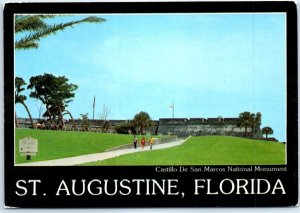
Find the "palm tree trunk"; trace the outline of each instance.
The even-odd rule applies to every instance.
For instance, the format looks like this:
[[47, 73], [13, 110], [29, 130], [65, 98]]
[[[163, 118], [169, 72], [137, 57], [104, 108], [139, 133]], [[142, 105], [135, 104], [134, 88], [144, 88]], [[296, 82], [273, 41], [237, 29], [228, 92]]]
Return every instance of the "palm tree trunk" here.
[[29, 116], [32, 128], [34, 128], [34, 126], [31, 114], [27, 106], [24, 102], [23, 100], [21, 103], [25, 108]]
[[61, 125], [61, 129], [65, 128], [64, 127], [63, 115], [61, 109], [61, 107], [59, 107], [59, 119], [58, 120], [60, 121]]
[[75, 122], [74, 121], [72, 114], [67, 110], [66, 109], [64, 114], [68, 114], [70, 117], [72, 121], [74, 128], [74, 130], [77, 130], [77, 127]]
[[247, 137], [247, 130], [248, 126], [246, 124], [245, 129], [245, 137]]
[[141, 125], [140, 132], [141, 136], [143, 133], [143, 129], [144, 129], [143, 125]]
[[18, 121], [16, 111], [15, 114], [15, 120], [16, 128], [19, 128], [19, 122]]

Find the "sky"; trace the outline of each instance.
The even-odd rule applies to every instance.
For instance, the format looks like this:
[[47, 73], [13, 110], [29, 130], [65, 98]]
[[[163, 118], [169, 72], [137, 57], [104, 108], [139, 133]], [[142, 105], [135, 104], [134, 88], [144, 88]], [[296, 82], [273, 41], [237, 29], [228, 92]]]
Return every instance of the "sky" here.
[[[152, 119], [167, 118], [172, 118], [172, 109], [168, 107], [174, 103], [175, 118], [212, 118], [220, 116], [225, 117], [238, 117], [240, 113], [246, 111], [262, 113], [262, 127], [269, 126], [275, 131], [273, 137], [286, 142], [286, 18], [284, 13], [247, 13], [243, 14], [226, 13], [222, 14], [143, 14], [135, 15], [121, 14], [107, 15], [97, 14], [108, 21], [98, 24], [86, 23], [69, 28], [40, 40], [39, 49], [17, 50], [15, 54], [15, 75], [23, 78], [27, 83], [31, 76], [41, 75], [45, 73], [51, 73], [57, 76], [66, 76], [70, 82], [78, 85], [73, 101], [69, 104], [68, 109], [76, 119], [82, 114], [88, 113], [88, 117], [92, 119], [94, 95], [96, 100], [95, 117], [100, 119], [104, 105], [110, 109], [108, 119], [132, 119], [137, 112], [144, 111], [148, 112]], [[28, 97], [26, 102], [34, 118], [38, 118], [41, 102]], [[51, 23], [82, 19], [84, 16], [73, 15], [51, 19]], [[17, 117], [29, 117], [22, 105], [16, 104]], [[28, 95], [29, 91], [23, 93]]]

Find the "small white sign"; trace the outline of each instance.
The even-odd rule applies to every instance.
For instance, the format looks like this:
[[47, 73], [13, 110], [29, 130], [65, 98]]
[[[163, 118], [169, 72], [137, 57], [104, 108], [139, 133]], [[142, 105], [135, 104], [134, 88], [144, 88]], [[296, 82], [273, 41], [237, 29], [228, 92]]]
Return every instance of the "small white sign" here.
[[38, 140], [33, 138], [27, 137], [26, 138], [20, 139], [19, 142], [19, 152], [22, 153], [20, 154], [25, 153], [29, 155], [35, 155], [38, 151]]

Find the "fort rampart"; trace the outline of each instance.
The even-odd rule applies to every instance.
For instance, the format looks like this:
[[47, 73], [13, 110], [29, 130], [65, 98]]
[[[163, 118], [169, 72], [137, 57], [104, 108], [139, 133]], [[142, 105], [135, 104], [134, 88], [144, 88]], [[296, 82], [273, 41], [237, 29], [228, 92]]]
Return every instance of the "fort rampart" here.
[[[216, 135], [243, 136], [245, 131], [245, 127], [238, 127], [238, 118], [226, 118], [218, 117], [216, 118], [162, 118], [153, 121], [153, 126], [147, 129], [146, 128], [146, 132], [152, 134], [172, 135], [176, 135], [179, 137], [195, 136]], [[248, 133], [248, 137], [258, 138], [262, 138], [261, 127], [261, 114], [257, 112], [258, 122], [254, 128], [248, 127], [247, 131]], [[89, 131], [101, 132], [101, 128], [104, 121], [100, 120], [93, 120], [89, 120]], [[122, 124], [126, 123], [130, 123], [131, 120], [109, 120], [109, 127], [107, 131], [111, 133], [115, 133], [115, 127]], [[30, 123], [29, 119], [19, 118], [18, 117], [19, 127], [24, 128], [30, 128]], [[74, 130], [71, 121], [67, 120], [65, 124], [64, 130]], [[82, 129], [81, 125], [82, 121], [78, 119], [74, 120], [77, 127], [77, 131], [81, 131]], [[34, 122], [38, 122], [38, 119], [34, 119]]]
[[[159, 119], [158, 134], [162, 134], [164, 135], [168, 134], [172, 134], [176, 135], [180, 137], [185, 137], [190, 135], [194, 136], [217, 135], [239, 136], [243, 136], [246, 128], [239, 127], [237, 126], [238, 118], [206, 118], [208, 119], [202, 118], [191, 118], [189, 119], [185, 118], [180, 119]], [[260, 125], [256, 125], [253, 129], [249, 127], [247, 130], [249, 137], [261, 137]]]

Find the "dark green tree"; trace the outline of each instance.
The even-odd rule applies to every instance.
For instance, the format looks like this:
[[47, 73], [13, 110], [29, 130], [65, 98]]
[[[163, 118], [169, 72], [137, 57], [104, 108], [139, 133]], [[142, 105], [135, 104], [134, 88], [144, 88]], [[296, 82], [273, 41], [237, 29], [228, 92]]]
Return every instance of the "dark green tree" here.
[[255, 115], [254, 113], [246, 112], [248, 111], [241, 113], [240, 113], [237, 124], [238, 127], [244, 127], [245, 129], [245, 131], [244, 136], [247, 137], [248, 130], [248, 126], [249, 127], [253, 128], [255, 125]]
[[63, 30], [68, 27], [72, 27], [75, 25], [82, 23], [101, 23], [106, 21], [105, 19], [94, 16], [90, 16], [79, 20], [56, 24], [48, 24], [45, 19], [49, 19], [57, 17], [57, 15], [15, 15], [15, 35], [19, 34], [21, 36], [16, 36], [17, 40], [15, 40], [15, 49], [25, 49], [38, 48], [40, 39], [46, 37], [59, 31]]
[[273, 133], [273, 129], [271, 127], [267, 126], [265, 127], [263, 127], [262, 130], [262, 134], [265, 134], [266, 138], [268, 138], [268, 135], [272, 135]]
[[46, 110], [43, 116], [48, 118], [52, 125], [53, 120], [57, 120], [57, 123], [63, 127], [63, 112], [66, 111], [69, 101], [70, 103], [75, 95], [74, 91], [79, 87], [77, 85], [68, 83], [69, 79], [64, 76], [59, 76], [57, 77], [51, 74], [46, 73], [43, 75], [34, 76], [30, 78], [30, 84], [28, 85], [28, 89], [31, 89], [30, 97], [39, 99], [45, 106]]
[[123, 122], [125, 123], [122, 123], [116, 126], [115, 129], [118, 134], [128, 134], [130, 130], [132, 134], [136, 134], [136, 131], [134, 125], [131, 123]]
[[152, 121], [148, 113], [146, 112], [140, 111], [142, 112], [140, 112], [134, 116], [133, 120], [132, 122], [135, 127], [140, 127], [140, 134], [143, 134], [145, 128], [147, 128], [151, 126], [152, 126]]
[[[31, 114], [26, 104], [25, 105], [25, 101], [27, 98], [26, 96], [21, 94], [25, 89], [24, 87], [26, 84], [26, 82], [20, 77], [15, 77], [15, 102], [16, 104], [19, 103], [23, 105], [27, 112], [31, 123], [32, 129], [34, 126]], [[16, 120], [16, 125], [18, 125], [17, 121], [17, 117], [15, 114]]]

